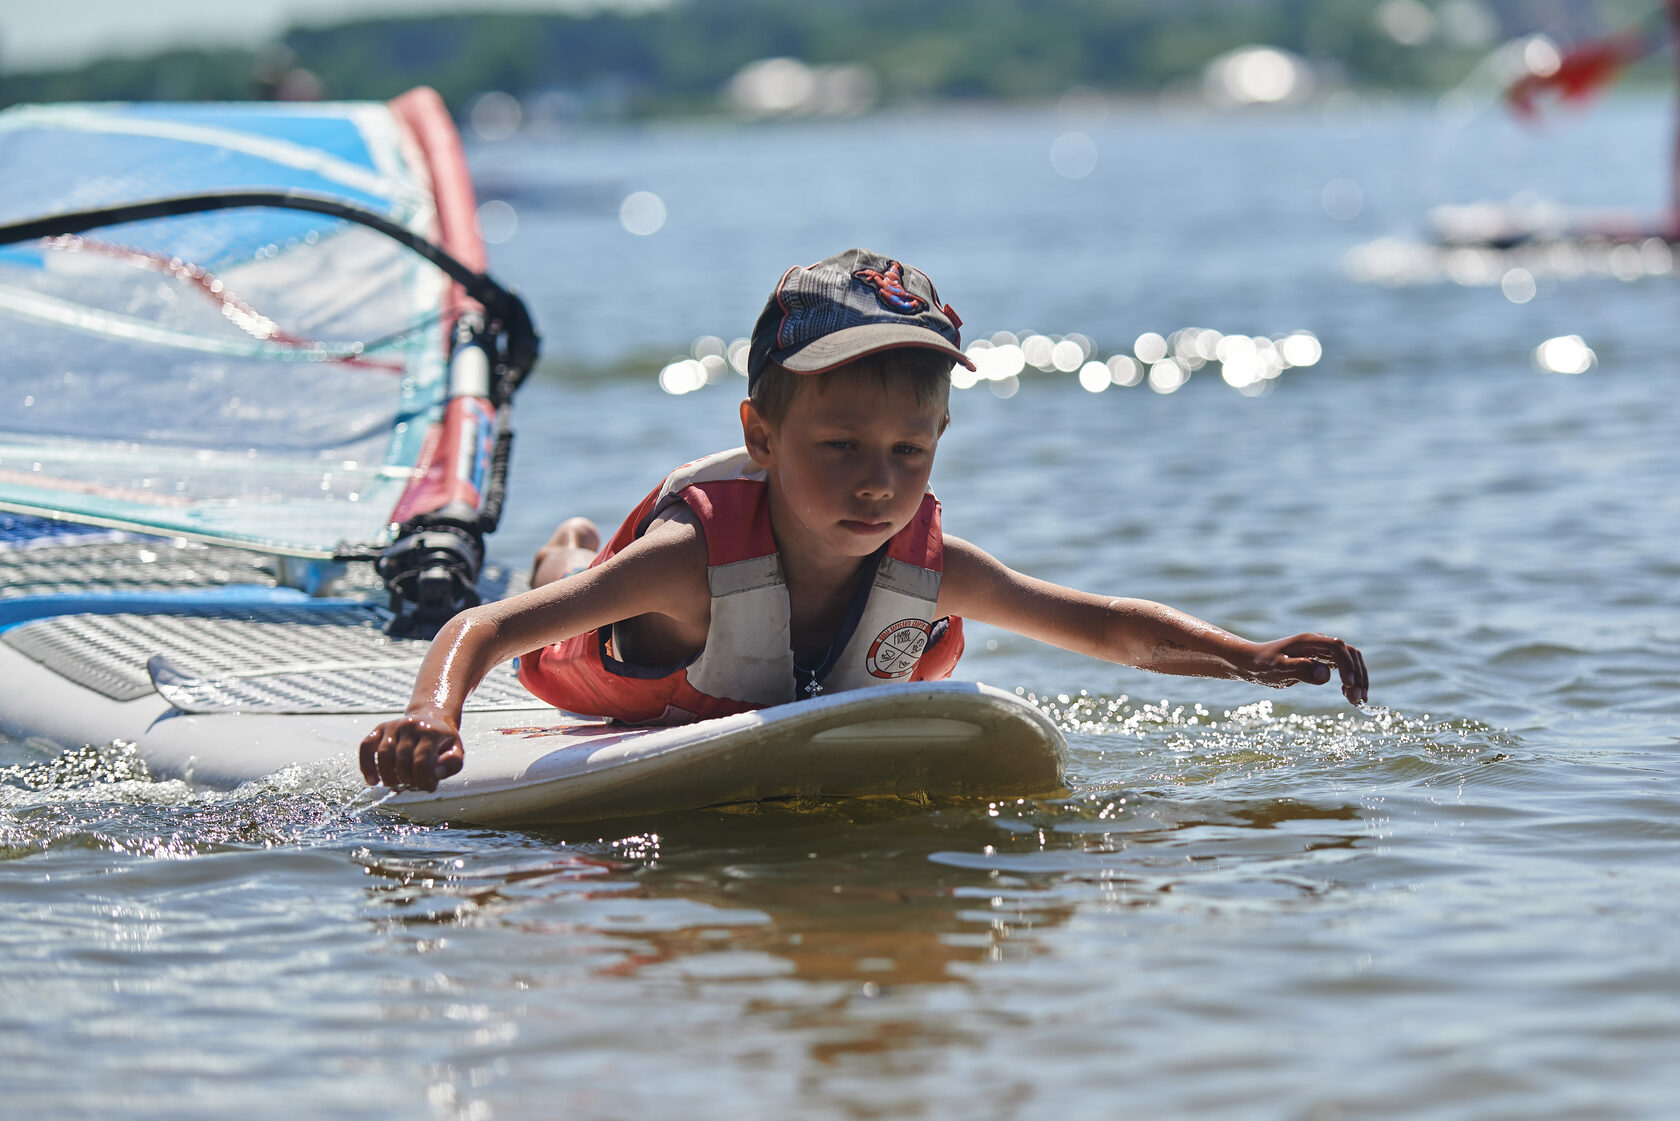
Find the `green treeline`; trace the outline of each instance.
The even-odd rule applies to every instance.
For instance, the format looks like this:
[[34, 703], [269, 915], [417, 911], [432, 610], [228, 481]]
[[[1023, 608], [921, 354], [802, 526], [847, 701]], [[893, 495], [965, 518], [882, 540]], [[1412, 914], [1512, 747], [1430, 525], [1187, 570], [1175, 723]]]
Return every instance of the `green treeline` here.
[[[646, 11], [605, 11], [576, 15], [516, 13], [369, 20], [291, 29], [270, 51], [176, 50], [138, 58], [113, 58], [62, 70], [0, 73], [0, 101], [246, 99], [268, 95], [284, 66], [309, 71], [327, 98], [385, 99], [419, 83], [433, 86], [457, 109], [482, 90], [498, 89], [520, 96], [549, 91], [569, 96], [581, 111], [637, 115], [713, 111], [730, 76], [755, 59], [788, 55], [813, 65], [863, 63], [874, 73], [883, 103], [938, 99], [1025, 99], [1053, 97], [1078, 84], [1108, 91], [1150, 92], [1194, 82], [1208, 60], [1240, 44], [1263, 43], [1293, 50], [1357, 87], [1437, 88], [1460, 79], [1490, 47], [1442, 36], [1408, 47], [1382, 31], [1375, 16], [1378, 0], [1008, 0], [689, 0]], [[1485, 22], [1502, 38], [1531, 30], [1521, 0], [1480, 0]], [[1430, 0], [1432, 11], [1459, 0]]]

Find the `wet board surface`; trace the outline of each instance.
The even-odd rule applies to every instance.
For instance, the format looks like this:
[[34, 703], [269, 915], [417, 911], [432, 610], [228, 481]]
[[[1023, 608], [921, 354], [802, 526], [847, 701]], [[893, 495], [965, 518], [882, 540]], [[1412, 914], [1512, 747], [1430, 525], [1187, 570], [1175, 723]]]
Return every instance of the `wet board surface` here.
[[[400, 792], [385, 804], [416, 819], [474, 822], [594, 820], [772, 799], [866, 797], [990, 798], [1052, 793], [1060, 789], [1067, 745], [1042, 712], [1011, 693], [971, 682], [886, 685], [674, 728], [628, 727], [562, 713], [524, 694], [505, 666], [477, 694], [464, 719], [466, 767], [433, 792]], [[331, 763], [353, 773], [355, 747], [376, 722], [402, 710], [424, 643], [391, 639], [380, 630], [375, 607], [320, 605], [301, 615], [290, 607], [207, 607], [191, 614], [128, 614], [60, 616], [19, 625], [0, 637], [0, 681], [6, 682], [0, 724], [11, 736], [43, 738], [64, 745], [131, 741], [155, 774], [226, 788], [293, 766]]]

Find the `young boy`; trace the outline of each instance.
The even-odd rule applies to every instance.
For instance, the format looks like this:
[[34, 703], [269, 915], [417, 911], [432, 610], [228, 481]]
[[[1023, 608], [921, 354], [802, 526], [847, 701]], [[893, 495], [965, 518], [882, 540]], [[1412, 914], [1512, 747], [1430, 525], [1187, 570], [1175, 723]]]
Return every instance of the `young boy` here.
[[1250, 642], [1162, 604], [1083, 593], [1014, 572], [977, 547], [940, 531], [940, 507], [926, 489], [946, 413], [952, 363], [973, 367], [960, 348], [960, 320], [920, 271], [866, 250], [852, 250], [783, 275], [754, 328], [749, 359], [749, 398], [739, 406], [745, 446], [679, 468], [634, 511], [603, 550], [594, 526], [582, 518], [564, 522], [535, 559], [531, 592], [457, 615], [438, 633], [419, 675], [407, 713], [380, 725], [361, 742], [361, 769], [368, 783], [430, 790], [464, 765], [458, 729], [465, 699], [490, 668], [517, 655], [526, 688], [558, 707], [635, 722], [679, 723], [871, 684], [948, 677], [962, 651], [961, 620], [969, 617], [1102, 659], [1165, 673], [1245, 679], [1273, 686], [1327, 682], [1334, 667], [1349, 702], [1364, 703], [1368, 680], [1360, 652], [1338, 639], [1307, 633], [1268, 643]]

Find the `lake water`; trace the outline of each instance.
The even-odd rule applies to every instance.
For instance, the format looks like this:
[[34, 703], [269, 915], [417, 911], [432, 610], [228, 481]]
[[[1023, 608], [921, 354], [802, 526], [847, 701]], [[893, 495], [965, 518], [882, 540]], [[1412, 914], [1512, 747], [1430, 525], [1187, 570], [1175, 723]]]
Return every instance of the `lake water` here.
[[[1535, 134], [1487, 114], [1444, 117], [1433, 104], [1356, 104], [1233, 117], [1133, 106], [1097, 120], [1041, 111], [930, 111], [836, 123], [631, 128], [474, 145], [475, 170], [519, 212], [494, 264], [532, 300], [552, 364], [524, 390], [510, 506], [495, 551], [517, 563], [568, 513], [612, 524], [669, 466], [735, 442], [740, 379], [675, 397], [654, 378], [699, 335], [744, 335], [780, 270], [861, 243], [927, 269], [979, 339], [1001, 331], [1088, 335], [1100, 359], [1189, 326], [1257, 337], [1312, 331], [1323, 356], [1245, 396], [1205, 365], [1178, 392], [1082, 389], [1072, 373], [1037, 373], [956, 393], [934, 476], [950, 528], [1028, 572], [1093, 590], [1164, 600], [1255, 638], [1325, 628], [1367, 652], [1373, 710], [1349, 709], [1336, 692], [1147, 676], [975, 626], [960, 675], [1030, 692], [1058, 716], [1073, 748], [1068, 798], [989, 806], [772, 808], [548, 830], [421, 827], [353, 807], [358, 779], [284, 776], [225, 794], [125, 777], [119, 753], [86, 751], [48, 768], [28, 745], [0, 743], [0, 907], [0, 1048], [8, 1115], [21, 1117], [856, 1118], [1670, 1118], [1680, 1095], [1680, 558], [1680, 368], [1673, 275], [1639, 278], [1460, 261], [1467, 284], [1356, 282], [1357, 246], [1423, 233], [1429, 206], [1516, 197], [1654, 212], [1665, 197], [1671, 106], [1657, 98], [1610, 103]], [[1576, 377], [1538, 370], [1535, 348], [1574, 335], [1597, 357]], [[647, 237], [625, 232], [618, 203], [639, 190], [664, 202], [665, 225]]]

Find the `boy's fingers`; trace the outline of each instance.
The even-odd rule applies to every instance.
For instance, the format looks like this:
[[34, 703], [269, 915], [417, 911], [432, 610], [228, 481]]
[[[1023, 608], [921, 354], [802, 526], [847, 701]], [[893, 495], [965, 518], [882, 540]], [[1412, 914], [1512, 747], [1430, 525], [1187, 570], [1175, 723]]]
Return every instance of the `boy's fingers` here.
[[427, 791], [435, 790], [441, 780], [459, 772], [464, 764], [464, 753], [458, 739], [454, 735], [432, 732], [421, 737], [416, 746], [412, 767], [415, 785]]
[[1285, 687], [1298, 683], [1321, 684], [1328, 680], [1330, 671], [1321, 661], [1305, 656], [1287, 656], [1279, 662], [1276, 672], [1286, 679], [1275, 683]]
[[1299, 676], [1304, 682], [1315, 685], [1327, 682], [1331, 675], [1331, 668], [1318, 660], [1302, 659], [1298, 672]]
[[370, 751], [372, 772], [376, 782], [389, 786], [393, 776], [392, 759], [395, 731], [386, 725], [382, 725], [378, 730], [379, 734]]
[[405, 782], [412, 787], [428, 791], [435, 790], [437, 779], [435, 767], [436, 743], [430, 735], [421, 735], [416, 738], [408, 757], [408, 774]]
[[1320, 665], [1320, 672], [1310, 675], [1303, 675], [1302, 679], [1318, 685], [1329, 681], [1330, 666], [1334, 666], [1341, 680], [1342, 690], [1349, 701], [1356, 704], [1364, 703], [1368, 695], [1368, 676], [1362, 655], [1358, 649], [1339, 639], [1320, 634], [1304, 634], [1284, 646], [1284, 653]]
[[1351, 657], [1352, 673], [1343, 672], [1343, 692], [1352, 703], [1363, 704], [1368, 698], [1369, 677], [1362, 654], [1356, 647], [1346, 647]]
[[459, 740], [454, 740], [447, 749], [438, 754], [434, 766], [434, 772], [438, 782], [461, 771], [464, 764], [464, 752]]
[[381, 784], [390, 787], [395, 780], [394, 758], [396, 730], [387, 730], [375, 748], [375, 765]]
[[404, 718], [389, 721], [378, 726], [360, 742], [359, 761], [364, 779], [371, 785], [381, 783], [394, 790], [415, 788], [434, 790], [440, 780], [459, 772], [464, 764], [464, 752], [456, 733], [439, 730], [425, 721]]
[[384, 728], [382, 724], [362, 740], [359, 747], [359, 764], [361, 773], [367, 785], [376, 785], [379, 781], [375, 752], [384, 733]]
[[394, 790], [410, 786], [412, 778], [412, 758], [415, 742], [415, 731], [405, 723], [397, 728], [387, 739], [388, 752], [380, 755], [380, 771], [386, 785]]
[[1368, 676], [1362, 655], [1358, 649], [1340, 640], [1333, 640], [1332, 650], [1342, 685], [1342, 691], [1349, 701], [1356, 704], [1364, 703], [1368, 690]]

